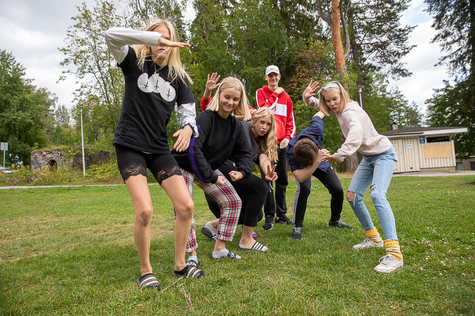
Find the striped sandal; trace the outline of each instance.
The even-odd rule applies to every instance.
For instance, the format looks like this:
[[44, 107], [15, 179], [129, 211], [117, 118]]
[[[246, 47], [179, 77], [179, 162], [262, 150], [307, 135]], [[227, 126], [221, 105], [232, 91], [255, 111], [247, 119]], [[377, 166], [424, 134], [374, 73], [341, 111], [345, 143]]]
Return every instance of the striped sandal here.
[[177, 277], [194, 278], [200, 278], [205, 276], [205, 273], [201, 270], [192, 265], [187, 265], [183, 270], [179, 271], [175, 271], [173, 272], [173, 276]]
[[268, 248], [260, 243], [256, 241], [251, 248], [247, 248], [240, 245], [238, 245], [238, 249], [243, 250], [255, 250], [265, 252], [269, 249]]
[[149, 274], [142, 275], [137, 281], [137, 283], [141, 290], [149, 288], [152, 289], [156, 289], [159, 291], [161, 291], [161, 287], [159, 283], [153, 274], [154, 273], [147, 273]]
[[193, 266], [197, 268], [198, 268], [198, 267], [200, 263], [198, 260], [189, 259], [186, 261], [186, 265], [189, 266]]

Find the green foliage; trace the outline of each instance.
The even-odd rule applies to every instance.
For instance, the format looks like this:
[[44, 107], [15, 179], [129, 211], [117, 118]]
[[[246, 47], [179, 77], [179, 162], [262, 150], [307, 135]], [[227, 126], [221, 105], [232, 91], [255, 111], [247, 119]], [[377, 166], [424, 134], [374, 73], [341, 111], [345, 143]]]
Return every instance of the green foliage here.
[[475, 154], [475, 109], [472, 104], [475, 104], [475, 82], [470, 78], [453, 86], [445, 81], [445, 87], [440, 89], [436, 89], [432, 98], [425, 101], [428, 107], [429, 124], [432, 126], [438, 126], [467, 127], [469, 132], [456, 135], [455, 148], [455, 152], [461, 157], [467, 157]]
[[444, 1], [438, 0], [424, 0], [428, 7], [426, 11], [434, 17], [434, 21], [432, 25], [438, 32], [431, 42], [438, 42], [442, 48], [442, 52], [447, 54], [440, 58], [440, 64], [447, 64], [452, 75], [461, 76], [462, 81], [473, 73], [475, 60], [475, 18], [474, 5], [472, 1], [466, 0], [448, 0]]
[[319, 41], [315, 41], [307, 45], [306, 49], [297, 52], [295, 59], [295, 67], [291, 77], [287, 81], [288, 83], [286, 91], [294, 102], [302, 99], [302, 93], [308, 85], [311, 79], [324, 84], [336, 71], [334, 64], [333, 51], [329, 42]]
[[59, 49], [65, 56], [62, 66], [75, 66], [75, 70], [64, 70], [65, 75], [74, 74], [80, 86], [75, 92], [76, 102], [72, 112], [76, 125], [75, 131], [80, 134], [80, 125], [79, 110], [83, 110], [85, 142], [90, 143], [96, 141], [101, 132], [111, 140], [117, 123], [119, 119], [124, 89], [123, 76], [107, 47], [103, 32], [113, 26], [123, 26], [126, 22], [116, 13], [116, 9], [112, 3], [102, 0], [98, 0], [95, 6], [91, 11], [84, 2], [78, 9], [78, 15], [71, 18], [76, 23], [67, 30], [66, 47]]
[[[134, 215], [132, 202], [124, 185], [57, 188], [33, 188], [17, 190], [0, 190], [2, 205], [0, 220], [2, 258], [0, 262], [0, 315], [11, 315], [231, 315], [471, 315], [475, 309], [475, 260], [473, 254], [475, 236], [473, 232], [475, 191], [475, 178], [471, 176], [440, 177], [394, 177], [387, 195], [395, 214], [399, 239], [404, 257], [404, 269], [391, 275], [376, 274], [372, 269], [384, 253], [383, 249], [353, 250], [351, 246], [364, 240], [364, 232], [348, 203], [344, 204], [342, 219], [356, 229], [352, 231], [327, 228], [330, 200], [329, 192], [317, 181], [313, 181], [301, 242], [291, 239], [291, 226], [277, 224], [271, 231], [261, 231], [262, 221], [257, 226], [258, 240], [271, 249], [266, 253], [236, 250], [241, 232], [239, 227], [234, 238], [226, 247], [243, 255], [243, 260], [213, 260], [209, 258], [215, 244], [198, 232], [198, 257], [207, 276], [201, 280], [179, 279], [172, 276], [174, 251], [172, 203], [163, 189], [156, 185], [149, 186], [154, 207], [150, 258], [154, 272], [165, 291], [140, 291], [135, 283], [141, 271], [133, 238]], [[198, 229], [212, 218], [200, 189], [194, 186], [195, 222]], [[377, 215], [368, 192], [364, 199], [378, 229]], [[292, 201], [296, 186], [291, 180], [286, 201]], [[344, 189], [348, 187], [350, 179], [341, 179]]]
[[407, 77], [412, 74], [405, 68], [405, 64], [400, 60], [409, 53], [416, 45], [408, 45], [409, 36], [415, 26], [400, 26], [400, 17], [409, 6], [410, 0], [374, 0], [352, 1], [347, 0], [343, 1], [348, 22], [351, 52], [352, 59], [360, 75], [365, 75], [360, 72], [365, 70], [374, 71], [380, 71], [395, 78]]
[[195, 65], [193, 69], [195, 83], [199, 89], [197, 99], [200, 99], [206, 80], [207, 73], [218, 72], [223, 78], [231, 75], [239, 78], [244, 82], [251, 105], [256, 106], [255, 91], [265, 84], [264, 77], [265, 68], [272, 63], [278, 65], [282, 74], [281, 85], [285, 87], [288, 79], [294, 73], [294, 56], [303, 43], [286, 33], [283, 20], [278, 10], [274, 10], [270, 0], [256, 2], [250, 0], [240, 1], [238, 5], [224, 1], [199, 0], [194, 2], [194, 7], [197, 12], [197, 15], [191, 26], [191, 42]]
[[434, 22], [432, 26], [439, 32], [431, 41], [440, 43], [443, 52], [448, 53], [440, 59], [440, 64], [446, 64], [449, 68], [449, 72], [455, 76], [456, 82], [453, 86], [446, 81], [444, 88], [436, 89], [432, 97], [426, 101], [428, 109], [429, 122], [431, 126], [451, 126], [458, 127], [463, 126], [468, 128], [468, 132], [456, 136], [457, 140], [455, 144], [457, 153], [463, 158], [475, 154], [475, 76], [474, 72], [475, 58], [475, 15], [473, 2], [465, 0], [453, 0], [447, 1], [425, 0], [428, 7], [427, 11], [434, 16]]
[[11, 53], [2, 50], [0, 53], [0, 141], [8, 143], [9, 149], [6, 156], [6, 164], [30, 164], [30, 153], [33, 148], [38, 147], [46, 146], [48, 141], [46, 132], [46, 128], [56, 99], [47, 90], [31, 85], [31, 80], [25, 78], [25, 69], [14, 58]]
[[[51, 125], [50, 143], [77, 145], [80, 141], [80, 110], [83, 110], [84, 139], [87, 147], [108, 149], [119, 117], [123, 90], [123, 78], [104, 42], [103, 31], [113, 26], [141, 27], [157, 17], [168, 18], [173, 22], [180, 37], [190, 42], [193, 47], [180, 50], [183, 64], [192, 77], [194, 82], [191, 88], [197, 101], [197, 113], [208, 73], [217, 72], [223, 77], [236, 76], [244, 82], [250, 103], [255, 106], [255, 91], [264, 85], [264, 71], [267, 64], [279, 65], [282, 75], [280, 85], [289, 93], [295, 104], [294, 111], [298, 132], [305, 127], [314, 112], [299, 102], [302, 93], [311, 78], [323, 82], [334, 79], [345, 83], [352, 96], [357, 97], [356, 82], [361, 82], [363, 65], [370, 61], [358, 55], [362, 63], [358, 69], [358, 79], [354, 73], [342, 77], [334, 76], [335, 71], [333, 51], [327, 33], [319, 22], [315, 4], [303, 1], [247, 0], [234, 1], [196, 0], [192, 2], [197, 14], [190, 26], [183, 23], [185, 0], [157, 1], [143, 0], [114, 3], [103, 0], [98, 0], [92, 9], [83, 4], [78, 7], [78, 14], [73, 18], [75, 25], [68, 29], [66, 44], [61, 50], [65, 55], [62, 66], [74, 66], [74, 70], [65, 71], [66, 74], [74, 74], [81, 86], [76, 95], [75, 105], [71, 113], [74, 123], [67, 126], [59, 121], [65, 118], [63, 110], [58, 109], [56, 126]], [[405, 35], [409, 33], [409, 28], [399, 28], [395, 21], [406, 2], [402, 0], [392, 0], [395, 10], [390, 13], [368, 3], [352, 3], [345, 12], [351, 15], [353, 21], [370, 15], [378, 18], [378, 26], [389, 32], [384, 38], [397, 34], [394, 46], [376, 45], [374, 38], [381, 35], [380, 30], [371, 29], [371, 24], [351, 24], [352, 39], [373, 38], [373, 47], [363, 54], [372, 54], [371, 63], [375, 64], [391, 61], [391, 67], [399, 67], [398, 61], [410, 48], [404, 48]], [[174, 113], [167, 128], [170, 148], [174, 145], [173, 133], [180, 128]], [[327, 141], [331, 148], [342, 141], [341, 132], [337, 131], [335, 124], [335, 131], [329, 134]], [[399, 56], [393, 52], [400, 49]], [[370, 85], [364, 90], [371, 91]], [[387, 93], [388, 98], [394, 97]]]
[[[54, 185], [87, 185], [105, 183], [111, 184], [116, 183], [123, 183], [115, 160], [111, 161], [111, 162], [98, 165], [94, 165], [86, 169], [86, 177], [84, 177], [82, 168], [76, 169], [63, 169], [53, 170], [48, 167], [46, 167], [38, 173], [32, 173], [29, 166], [14, 167], [18, 172], [8, 174], [0, 173], [0, 186], [31, 186]], [[72, 151], [66, 152], [66, 156], [81, 154], [80, 148], [77, 152]], [[149, 179], [154, 182], [153, 176]]]
[[128, 5], [132, 11], [129, 21], [131, 26], [138, 29], [158, 18], [167, 19], [174, 25], [178, 38], [182, 40], [187, 38], [186, 31], [186, 26], [183, 21], [183, 12], [185, 12], [187, 0], [136, 0], [128, 2]]
[[389, 83], [387, 78], [377, 73], [372, 75], [373, 84], [365, 96], [365, 102], [366, 110], [378, 132], [384, 132], [390, 130], [391, 124], [394, 122], [398, 124], [400, 128], [419, 126], [422, 124], [422, 115], [419, 111], [416, 105], [409, 105], [400, 91], [396, 88], [389, 91], [388, 87]]

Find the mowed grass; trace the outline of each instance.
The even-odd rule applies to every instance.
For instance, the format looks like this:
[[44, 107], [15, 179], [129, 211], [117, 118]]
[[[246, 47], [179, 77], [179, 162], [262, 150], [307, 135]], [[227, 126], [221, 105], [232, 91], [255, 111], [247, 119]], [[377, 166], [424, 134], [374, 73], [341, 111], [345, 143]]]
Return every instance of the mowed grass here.
[[[172, 277], [174, 251], [173, 232], [174, 224], [173, 207], [168, 197], [158, 185], [150, 185], [155, 210], [152, 225], [151, 261], [156, 275], [165, 291], [140, 291], [136, 283], [140, 270], [132, 232], [134, 217], [132, 203], [124, 185], [85, 187], [12, 189], [0, 191], [0, 315], [475, 315], [475, 176], [431, 177], [430, 178], [394, 177], [387, 195], [394, 211], [405, 263], [403, 270], [391, 275], [377, 274], [372, 270], [384, 253], [384, 249], [353, 250], [351, 246], [364, 240], [364, 231], [348, 204], [344, 204], [342, 220], [354, 227], [353, 231], [328, 228], [330, 195], [318, 180], [313, 182], [301, 241], [291, 240], [291, 226], [277, 224], [271, 231], [262, 231], [262, 220], [256, 229], [259, 241], [270, 248], [268, 253], [244, 252], [236, 249], [241, 233], [240, 226], [228, 248], [242, 255], [242, 260], [210, 260], [213, 244], [198, 231], [213, 216], [207, 208], [202, 191], [195, 186], [195, 219], [199, 244], [198, 255], [207, 277], [201, 280], [179, 279]], [[291, 211], [296, 188], [295, 182], [291, 180], [287, 193], [287, 203]], [[368, 191], [365, 198], [376, 226], [382, 232]], [[345, 191], [351, 179], [341, 179]]]

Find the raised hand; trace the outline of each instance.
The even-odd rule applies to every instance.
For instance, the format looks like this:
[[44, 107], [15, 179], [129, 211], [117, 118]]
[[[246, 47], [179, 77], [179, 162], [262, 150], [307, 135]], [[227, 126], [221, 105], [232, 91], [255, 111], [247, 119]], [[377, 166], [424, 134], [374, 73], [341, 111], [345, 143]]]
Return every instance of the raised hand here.
[[221, 76], [216, 73], [212, 73], [210, 76], [208, 73], [206, 85], [205, 89], [210, 92], [214, 91], [220, 85], [218, 82]]
[[311, 80], [309, 84], [305, 90], [303, 94], [304, 98], [308, 99], [309, 98], [312, 96], [315, 96], [315, 92], [319, 89], [319, 85], [318, 82]]

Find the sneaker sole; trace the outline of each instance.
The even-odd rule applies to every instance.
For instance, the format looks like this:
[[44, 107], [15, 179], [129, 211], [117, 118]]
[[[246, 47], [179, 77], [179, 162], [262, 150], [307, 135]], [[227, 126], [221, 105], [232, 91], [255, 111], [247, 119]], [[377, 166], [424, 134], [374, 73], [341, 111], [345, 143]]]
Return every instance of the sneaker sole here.
[[359, 247], [355, 247], [358, 245], [354, 245], [353, 248], [354, 249], [368, 249], [379, 248], [383, 248], [384, 246], [384, 244], [380, 245], [372, 246]]
[[402, 266], [400, 267], [399, 267], [396, 269], [392, 271], [378, 271], [375, 266], [374, 271], [379, 273], [390, 274], [398, 271], [402, 269], [404, 267]]
[[206, 237], [212, 241], [215, 241], [216, 239], [216, 238], [206, 227], [202, 227], [200, 230]]

